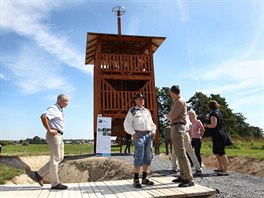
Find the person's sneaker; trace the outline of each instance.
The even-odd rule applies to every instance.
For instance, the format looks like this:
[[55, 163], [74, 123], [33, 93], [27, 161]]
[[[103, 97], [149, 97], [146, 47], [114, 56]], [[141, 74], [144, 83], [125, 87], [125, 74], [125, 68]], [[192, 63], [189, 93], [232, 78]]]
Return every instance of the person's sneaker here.
[[179, 187], [189, 187], [194, 186], [194, 182], [190, 181], [183, 181], [185, 182], [181, 182], [178, 186]]
[[136, 188], [141, 188], [141, 184], [140, 184], [139, 180], [134, 180], [133, 183], [133, 187]]
[[67, 186], [60, 183], [58, 185], [50, 187], [52, 188], [50, 189], [63, 190], [64, 190], [68, 188]]
[[195, 176], [202, 176], [202, 171], [200, 170], [196, 170], [196, 172], [192, 175]]
[[41, 177], [36, 171], [34, 174], [34, 179], [38, 184], [39, 182], [39, 184], [42, 188], [43, 184], [43, 180], [42, 182], [43, 177]]
[[185, 180], [184, 180], [180, 177], [171, 181], [176, 183], [185, 182]]

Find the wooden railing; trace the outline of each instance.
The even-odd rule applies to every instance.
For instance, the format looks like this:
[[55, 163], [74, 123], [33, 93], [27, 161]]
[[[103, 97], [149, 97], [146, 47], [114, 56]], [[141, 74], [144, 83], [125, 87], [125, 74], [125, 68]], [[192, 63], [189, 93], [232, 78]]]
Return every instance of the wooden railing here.
[[126, 72], [152, 72], [153, 68], [150, 56], [142, 55], [127, 55], [107, 54], [102, 54], [101, 59], [101, 70], [110, 71], [116, 71], [121, 72], [119, 71]]
[[102, 80], [101, 95], [101, 106], [102, 110], [128, 110], [132, 106], [131, 102], [133, 97], [137, 92], [141, 92], [142, 94], [146, 96], [145, 102], [148, 109], [154, 109], [154, 106], [152, 101], [156, 101], [155, 98], [156, 96], [150, 91], [152, 86], [152, 82], [148, 81], [139, 91], [118, 91], [113, 88], [107, 81]]

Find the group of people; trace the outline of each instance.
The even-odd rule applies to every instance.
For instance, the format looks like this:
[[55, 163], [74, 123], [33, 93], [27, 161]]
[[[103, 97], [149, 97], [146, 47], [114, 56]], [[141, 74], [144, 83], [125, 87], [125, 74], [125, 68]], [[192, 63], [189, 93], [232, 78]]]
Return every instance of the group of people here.
[[[200, 154], [201, 144], [201, 139], [204, 132], [204, 128], [208, 128], [212, 130], [213, 151], [218, 162], [218, 168], [214, 171], [219, 175], [228, 175], [227, 169], [228, 163], [227, 157], [225, 151], [225, 137], [219, 132], [223, 124], [221, 112], [219, 110], [219, 104], [215, 101], [211, 101], [207, 104], [210, 111], [208, 115], [208, 122], [204, 125], [198, 120], [193, 110], [188, 111], [189, 121], [187, 118], [187, 108], [186, 101], [180, 96], [180, 89], [178, 85], [173, 85], [170, 89], [170, 94], [173, 100], [173, 104], [169, 113], [168, 118], [170, 125], [170, 133], [172, 144], [173, 157], [172, 161], [174, 170], [178, 170], [179, 167], [180, 176], [172, 181], [179, 183], [178, 187], [188, 187], [194, 185], [191, 166], [187, 156], [189, 154], [196, 170], [195, 174], [199, 175], [203, 172], [201, 167], [202, 163]], [[152, 146], [152, 142], [156, 135], [156, 126], [153, 121], [150, 111], [144, 107], [145, 101], [145, 96], [138, 92], [132, 99], [133, 106], [128, 112], [124, 121], [124, 128], [127, 134], [127, 144], [128, 146], [126, 151], [130, 152], [131, 136], [135, 144], [134, 159], [134, 173], [133, 186], [140, 189], [142, 184], [147, 185], [154, 185], [154, 182], [147, 178], [148, 169], [151, 163], [153, 157]], [[49, 161], [42, 167], [34, 173], [34, 180], [43, 186], [43, 176], [50, 172], [50, 177], [51, 189], [62, 190], [69, 188], [60, 182], [58, 175], [58, 166], [64, 157], [64, 145], [62, 137], [65, 125], [64, 120], [63, 108], [67, 107], [68, 103], [68, 97], [61, 93], [57, 98], [57, 102], [46, 110], [41, 116], [41, 121], [47, 132], [46, 137], [51, 156]], [[140, 183], [139, 176], [142, 168], [142, 178]], [[190, 140], [189, 131], [192, 135]], [[193, 151], [192, 146], [194, 147], [195, 155]]]
[[[228, 163], [227, 157], [225, 151], [225, 136], [220, 132], [223, 126], [223, 118], [221, 113], [219, 110], [220, 105], [215, 100], [208, 102], [208, 107], [209, 111], [207, 123], [203, 124], [197, 118], [195, 111], [191, 110], [187, 113], [187, 106], [186, 101], [180, 96], [180, 89], [178, 85], [173, 85], [170, 89], [170, 94], [174, 102], [168, 115], [170, 135], [172, 146], [172, 158], [173, 170], [178, 171], [178, 166], [179, 168], [180, 176], [172, 181], [173, 182], [179, 183], [178, 187], [187, 187], [194, 186], [193, 177], [195, 175], [200, 176], [202, 173], [202, 161], [200, 152], [202, 143], [201, 140], [206, 128], [210, 129], [212, 134], [213, 148], [213, 153], [215, 154], [218, 164], [218, 168], [213, 171], [218, 175], [223, 176], [228, 175], [227, 169]], [[152, 141], [155, 137], [156, 133], [156, 126], [153, 121], [150, 111], [144, 107], [145, 101], [145, 97], [140, 92], [133, 97], [132, 101], [134, 105], [127, 114], [124, 123], [124, 128], [127, 133], [131, 135], [135, 144], [134, 161], [134, 175], [133, 186], [136, 188], [141, 188], [142, 184], [147, 185], [154, 185], [154, 182], [147, 178], [147, 172], [153, 158], [152, 147]], [[192, 170], [190, 162], [186, 154], [188, 153], [195, 168], [195, 174], [192, 174]], [[142, 167], [142, 180], [140, 184], [139, 173]]]

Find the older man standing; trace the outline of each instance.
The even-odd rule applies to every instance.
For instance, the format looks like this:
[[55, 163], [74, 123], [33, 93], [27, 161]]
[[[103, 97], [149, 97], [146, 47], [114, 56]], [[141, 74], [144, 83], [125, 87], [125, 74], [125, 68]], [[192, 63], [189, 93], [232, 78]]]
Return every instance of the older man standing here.
[[60, 183], [58, 176], [58, 167], [59, 163], [63, 160], [64, 156], [64, 145], [62, 137], [65, 125], [64, 120], [63, 110], [68, 104], [68, 98], [65, 94], [60, 94], [57, 98], [57, 103], [48, 108], [46, 112], [41, 115], [41, 120], [43, 125], [47, 131], [46, 135], [46, 139], [50, 152], [50, 161], [48, 162], [41, 168], [35, 173], [35, 179], [42, 187], [43, 185], [42, 179], [45, 174], [50, 173], [50, 177], [51, 189], [64, 190], [68, 188], [67, 186]]
[[141, 168], [143, 169], [142, 184], [149, 185], [154, 185], [154, 182], [147, 179], [147, 172], [148, 168], [151, 163], [153, 157], [152, 150], [152, 139], [154, 139], [156, 132], [156, 126], [153, 121], [150, 111], [144, 107], [145, 95], [144, 97], [140, 92], [133, 97], [132, 102], [135, 106], [129, 110], [125, 119], [124, 124], [124, 128], [127, 133], [132, 135], [134, 141], [135, 141], [134, 164], [134, 177], [133, 186], [136, 188], [141, 188], [141, 185], [139, 181], [139, 172]]
[[180, 168], [180, 177], [176, 179], [173, 180], [173, 182], [180, 182], [179, 187], [187, 187], [192, 186], [194, 185], [191, 167], [187, 157], [184, 141], [186, 120], [187, 110], [187, 106], [185, 101], [180, 95], [180, 89], [178, 85], [173, 85], [170, 90], [170, 93], [173, 100], [173, 104], [170, 112], [169, 113], [169, 119], [171, 127], [171, 132], [172, 144], [176, 155], [178, 159], [178, 161]]

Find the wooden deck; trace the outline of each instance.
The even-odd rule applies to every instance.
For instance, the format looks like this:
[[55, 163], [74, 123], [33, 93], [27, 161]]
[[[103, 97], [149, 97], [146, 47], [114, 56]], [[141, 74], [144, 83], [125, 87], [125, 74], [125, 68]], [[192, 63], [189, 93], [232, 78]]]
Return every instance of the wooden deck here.
[[196, 184], [193, 187], [179, 188], [177, 183], [170, 182], [176, 177], [167, 176], [163, 177], [150, 177], [155, 182], [155, 186], [147, 186], [143, 185], [141, 189], [135, 189], [132, 185], [132, 180], [122, 180], [110, 181], [96, 182], [74, 183], [68, 183], [68, 190], [51, 190], [49, 184], [45, 184], [42, 188], [36, 184], [37, 185], [0, 185], [0, 197], [3, 198], [91, 198], [101, 198], [108, 197], [115, 198], [113, 197], [124, 198], [138, 198], [161, 197], [216, 197], [216, 191], [212, 189]]

